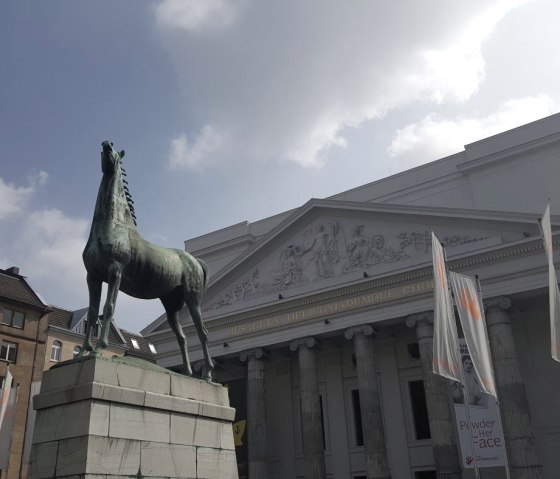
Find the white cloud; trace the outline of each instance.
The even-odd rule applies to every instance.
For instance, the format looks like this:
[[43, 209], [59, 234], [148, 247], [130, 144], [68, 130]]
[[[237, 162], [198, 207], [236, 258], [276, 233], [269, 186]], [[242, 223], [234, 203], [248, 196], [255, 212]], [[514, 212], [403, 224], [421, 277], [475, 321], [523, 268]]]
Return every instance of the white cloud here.
[[[78, 217], [71, 217], [58, 209], [31, 210], [30, 204], [33, 194], [47, 182], [48, 175], [43, 171], [37, 175], [29, 178], [29, 185], [24, 187], [5, 183], [0, 177], [0, 243], [3, 247], [0, 257], [0, 268], [17, 266], [38, 294], [48, 303], [71, 309], [77, 309], [88, 305], [88, 290], [86, 280], [86, 272], [82, 259], [82, 252], [86, 243], [90, 225], [90, 220]], [[159, 301], [140, 301], [121, 293], [117, 303], [116, 317], [120, 325], [132, 331], [138, 331], [154, 318], [160, 315], [163, 309]], [[105, 301], [106, 292], [105, 286], [101, 304], [102, 309]]]
[[429, 115], [419, 122], [397, 130], [390, 145], [387, 150], [390, 156], [395, 158], [413, 154], [412, 162], [408, 157], [405, 166], [412, 166], [411, 163], [420, 163], [462, 151], [464, 145], [521, 125], [549, 115], [552, 101], [547, 95], [538, 95], [520, 99], [513, 99], [502, 104], [497, 111], [484, 117], [463, 117], [452, 119], [441, 118], [433, 114]]
[[23, 209], [29, 200], [37, 190], [45, 184], [48, 178], [48, 174], [42, 170], [36, 175], [29, 178], [29, 186], [17, 186], [11, 183], [5, 183], [1, 177], [0, 180], [0, 220], [5, 218], [22, 212]]
[[[42, 285], [41, 289], [47, 300], [54, 301], [51, 297], [63, 291], [65, 295], [72, 295], [72, 304], [76, 297], [85, 302], [87, 295], [87, 289], [85, 281], [85, 270], [81, 257], [86, 241], [90, 222], [81, 218], [70, 218], [57, 208], [32, 212], [25, 221], [18, 240], [18, 250], [21, 255], [21, 262], [22, 270], [32, 277], [35, 283]], [[60, 304], [63, 299], [57, 297], [56, 301]]]
[[205, 125], [193, 141], [189, 142], [184, 134], [177, 138], [172, 140], [169, 158], [169, 165], [172, 169], [191, 168], [197, 168], [203, 166], [208, 159], [208, 155], [218, 150], [224, 144], [224, 138], [215, 128], [210, 125]]
[[155, 11], [156, 18], [161, 27], [173, 29], [178, 29], [190, 32], [195, 32], [203, 30], [207, 28], [219, 28], [229, 26], [235, 19], [236, 11], [232, 3], [225, 0], [164, 0], [156, 6]]
[[345, 146], [345, 129], [359, 126], [366, 121], [383, 117], [389, 111], [420, 102], [443, 104], [465, 102], [477, 92], [486, 73], [482, 47], [506, 14], [525, 1], [483, 0], [434, 1], [429, 10], [423, 2], [403, 3], [390, 0], [371, 2], [350, 2], [328, 1], [293, 2], [281, 0], [268, 2], [248, 2], [243, 12], [220, 37], [176, 33], [169, 36], [171, 24], [158, 21], [164, 43], [176, 68], [179, 86], [182, 90], [189, 124], [184, 130], [192, 131], [192, 125], [219, 125], [228, 135], [228, 142], [214, 142], [211, 148], [197, 147], [198, 139], [189, 144], [185, 136], [173, 140], [170, 165], [201, 166], [208, 159], [242, 158], [256, 160], [286, 159], [304, 166], [320, 165], [331, 148]]
[[482, 44], [492, 33], [499, 22], [514, 8], [523, 4], [527, 0], [501, 0], [490, 4], [483, 12], [476, 15], [465, 24], [448, 46], [432, 49], [427, 49], [419, 53], [421, 59], [418, 70], [412, 72], [408, 79], [411, 89], [426, 93], [431, 101], [439, 104], [448, 100], [462, 102], [466, 101], [477, 91], [485, 76], [485, 64], [482, 52]]

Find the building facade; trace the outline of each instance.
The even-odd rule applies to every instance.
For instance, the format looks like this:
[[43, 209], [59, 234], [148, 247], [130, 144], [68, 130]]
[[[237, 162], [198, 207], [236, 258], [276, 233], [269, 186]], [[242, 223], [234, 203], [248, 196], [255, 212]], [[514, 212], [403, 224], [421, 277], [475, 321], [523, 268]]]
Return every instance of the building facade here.
[[[88, 308], [73, 311], [45, 304], [20, 274], [17, 266], [4, 270], [0, 269], [0, 391], [5, 387], [8, 369], [12, 377], [10, 401], [0, 429], [0, 479], [17, 479], [27, 477], [35, 415], [32, 405], [33, 396], [39, 393], [43, 371], [61, 362], [74, 359], [81, 350], [84, 339]], [[102, 351], [103, 357], [132, 356], [155, 363], [155, 347], [140, 335], [120, 329], [113, 322], [109, 336], [109, 347]], [[93, 336], [98, 337], [101, 326], [99, 319], [93, 330]]]
[[15, 408], [11, 407], [7, 412], [0, 433], [0, 478], [15, 479], [26, 476], [27, 467], [24, 450], [29, 448], [31, 444], [26, 444], [28, 424], [27, 418], [31, 407], [30, 403], [33, 395], [33, 385], [40, 381], [43, 370], [49, 308], [34, 291], [20, 273], [16, 266], [5, 270], [0, 270], [0, 387], [4, 388], [8, 370], [13, 377], [11, 386]]
[[[503, 433], [512, 478], [555, 478], [560, 467], [560, 365], [551, 359], [547, 267], [538, 221], [550, 199], [552, 213], [560, 212], [560, 196], [557, 185], [560, 174], [560, 114], [469, 144], [460, 153], [325, 199], [314, 199], [294, 210], [252, 223], [241, 223], [185, 242], [186, 250], [208, 263], [211, 277], [203, 310], [216, 367], [215, 378], [230, 387], [230, 399], [237, 412], [235, 432], [240, 478], [394, 478], [413, 479], [474, 477], [472, 467], [460, 449], [451, 384], [432, 373], [433, 304], [432, 230], [445, 245], [449, 270], [479, 277], [486, 310], [487, 325], [500, 402]], [[158, 347], [157, 363], [174, 369], [182, 363], [174, 336], [162, 315], [141, 333]], [[184, 312], [183, 325], [189, 340], [191, 358], [200, 360], [202, 355], [192, 323]], [[483, 478], [505, 478], [504, 467], [485, 467]], [[555, 249], [560, 241], [560, 217], [552, 216]], [[479, 438], [484, 447], [499, 447], [501, 439]]]

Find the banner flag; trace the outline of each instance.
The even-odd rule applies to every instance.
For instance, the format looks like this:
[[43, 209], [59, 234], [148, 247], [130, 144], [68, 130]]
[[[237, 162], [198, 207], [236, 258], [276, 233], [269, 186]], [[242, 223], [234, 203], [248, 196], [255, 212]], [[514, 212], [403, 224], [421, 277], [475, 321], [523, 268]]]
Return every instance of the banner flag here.
[[[467, 404], [463, 389], [458, 383], [453, 382], [451, 386], [458, 434], [462, 459], [464, 468], [475, 468], [475, 463], [478, 468], [505, 466], [507, 462], [505, 450], [505, 444], [497, 402], [489, 395], [485, 393], [475, 394], [469, 388], [469, 400]], [[460, 339], [461, 355], [465, 360], [463, 364], [464, 368], [465, 381], [468, 387], [474, 383], [468, 379], [474, 372], [470, 358], [469, 352], [465, 339]]]
[[6, 376], [4, 380], [4, 388], [3, 386], [0, 402], [0, 430], [1, 432], [3, 420], [5, 415], [8, 404], [10, 393], [12, 381], [12, 376], [8, 367]]
[[463, 331], [475, 374], [473, 378], [473, 394], [478, 395], [483, 394], [480, 390], [497, 397], [491, 358], [491, 354], [489, 350], [484, 312], [477, 289], [477, 284], [474, 278], [453, 272], [449, 272], [449, 279], [454, 295]]
[[558, 285], [554, 264], [552, 237], [550, 214], [550, 204], [548, 204], [541, 220], [541, 225], [548, 262], [549, 276], [549, 301], [551, 329], [551, 352], [553, 359], [560, 362], [560, 291]]
[[448, 378], [455, 381], [461, 382], [460, 361], [458, 338], [452, 301], [448, 285], [446, 269], [443, 248], [439, 241], [432, 231], [432, 247], [434, 271], [434, 325], [433, 368], [434, 373]]

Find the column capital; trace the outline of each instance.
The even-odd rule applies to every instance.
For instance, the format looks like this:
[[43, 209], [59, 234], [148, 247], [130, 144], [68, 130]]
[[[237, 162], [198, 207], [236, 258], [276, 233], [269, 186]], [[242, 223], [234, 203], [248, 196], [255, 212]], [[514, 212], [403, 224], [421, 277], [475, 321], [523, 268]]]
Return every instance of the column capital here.
[[373, 327], [368, 324], [358, 326], [349, 328], [344, 331], [344, 336], [347, 340], [351, 340], [354, 336], [358, 334], [362, 334], [366, 336], [374, 335], [375, 331]]
[[294, 352], [296, 351], [303, 345], [308, 346], [306, 347], [311, 348], [317, 345], [318, 345], [318, 341], [313, 337], [305, 337], [303, 338], [299, 338], [291, 341], [289, 345], [289, 349]]
[[425, 321], [430, 324], [433, 324], [434, 320], [434, 314], [433, 310], [425, 311], [426, 312], [416, 313], [412, 314], [406, 317], [405, 323], [408, 327], [413, 328]]
[[261, 348], [257, 348], [253, 349], [247, 350], [241, 352], [240, 355], [240, 360], [243, 362], [247, 361], [250, 357], [254, 357], [257, 359], [262, 359], [262, 358], [266, 359], [267, 355], [267, 352]]
[[484, 307], [487, 312], [491, 309], [497, 309], [506, 310], [510, 308], [512, 304], [510, 297], [506, 296], [498, 296], [484, 300]]

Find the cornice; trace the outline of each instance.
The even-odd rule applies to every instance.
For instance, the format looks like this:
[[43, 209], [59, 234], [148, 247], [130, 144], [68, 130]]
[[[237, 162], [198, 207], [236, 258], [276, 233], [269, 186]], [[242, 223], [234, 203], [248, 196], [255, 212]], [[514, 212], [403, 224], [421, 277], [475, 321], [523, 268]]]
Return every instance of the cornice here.
[[[424, 280], [431, 280], [433, 273], [431, 261], [418, 265], [416, 269], [398, 273], [389, 273], [382, 277], [365, 279], [327, 291], [316, 292], [302, 297], [286, 299], [278, 303], [259, 306], [252, 309], [226, 315], [209, 320], [205, 325], [210, 331], [232, 326], [247, 321], [316, 305], [336, 299], [351, 297], [362, 294], [373, 293], [382, 288]], [[516, 257], [531, 256], [543, 249], [543, 243], [541, 238], [528, 238], [512, 244], [505, 245], [475, 254], [469, 253], [455, 258], [451, 258], [446, 262], [450, 270], [459, 271], [476, 266], [489, 265]], [[151, 337], [151, 341], [158, 342], [176, 337], [171, 331], [167, 330]], [[194, 324], [184, 327], [185, 334], [190, 335], [195, 334]], [[553, 242], [555, 246], [560, 245], [560, 234], [556, 234]], [[423, 296], [420, 292], [416, 297]], [[368, 305], [362, 309], [368, 309]]]
[[[560, 141], [560, 133], [556, 133], [548, 136], [523, 143], [519, 145], [471, 160], [458, 165], [457, 168], [460, 171], [467, 171], [494, 163], [509, 159], [513, 156], [519, 156], [531, 150], [548, 146]], [[469, 145], [468, 144], [466, 150], [468, 155], [468, 149]]]

